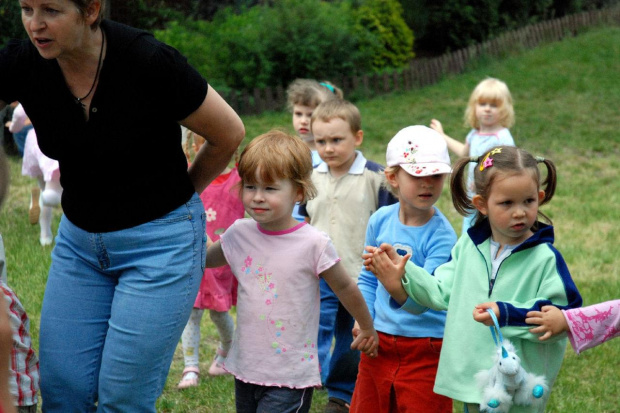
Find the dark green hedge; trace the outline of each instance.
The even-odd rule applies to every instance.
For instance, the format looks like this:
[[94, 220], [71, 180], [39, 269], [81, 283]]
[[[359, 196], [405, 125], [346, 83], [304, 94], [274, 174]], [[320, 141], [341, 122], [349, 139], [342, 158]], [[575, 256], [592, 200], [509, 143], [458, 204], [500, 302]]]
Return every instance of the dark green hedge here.
[[318, 0], [280, 0], [271, 5], [259, 5], [238, 13], [230, 7], [216, 14], [212, 22], [196, 21], [171, 22], [166, 30], [156, 31], [157, 37], [179, 49], [216, 86], [244, 90], [265, 86], [286, 85], [295, 78], [304, 77], [327, 79], [406, 65], [413, 56], [413, 34], [402, 18], [402, 9], [397, 0], [365, 0], [362, 6], [354, 9], [348, 1], [327, 2]]

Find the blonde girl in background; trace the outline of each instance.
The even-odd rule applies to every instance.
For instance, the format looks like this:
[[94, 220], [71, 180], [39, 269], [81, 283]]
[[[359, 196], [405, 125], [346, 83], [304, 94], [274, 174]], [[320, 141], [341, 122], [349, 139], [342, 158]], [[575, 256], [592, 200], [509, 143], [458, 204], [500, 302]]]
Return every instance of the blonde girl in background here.
[[[492, 368], [495, 345], [487, 326], [493, 323], [487, 308], [492, 308], [499, 322], [503, 336], [513, 344], [525, 370], [532, 374], [545, 376], [551, 389], [560, 369], [567, 343], [565, 334], [540, 342], [538, 335], [529, 331], [531, 326], [525, 322], [527, 313], [551, 305], [564, 309], [581, 307], [582, 300], [561, 253], [553, 247], [554, 237], [553, 227], [538, 207], [551, 201], [555, 191], [557, 175], [553, 161], [535, 158], [524, 150], [509, 146], [495, 148], [480, 157], [462, 158], [454, 166], [451, 184], [454, 206], [460, 214], [476, 209], [475, 225], [459, 239], [452, 251], [450, 261], [437, 267], [433, 275], [409, 261], [409, 254], [404, 257], [397, 254], [393, 246], [384, 243], [380, 247], [368, 246], [363, 257], [366, 268], [373, 272], [395, 300], [402, 305], [409, 297], [422, 306], [438, 310], [447, 310], [446, 324], [434, 392], [465, 403], [466, 411], [477, 412], [483, 395], [474, 378], [477, 372]], [[464, 170], [470, 163], [475, 165], [475, 196], [469, 197], [464, 184]], [[549, 394], [545, 394], [540, 407], [512, 405], [510, 413], [543, 412]], [[540, 162], [547, 168], [546, 178], [541, 185]], [[549, 225], [538, 221], [539, 216], [547, 220]]]
[[[204, 273], [198, 294], [188, 322], [182, 334], [182, 344], [185, 367], [177, 387], [181, 389], [198, 386], [200, 373], [199, 363], [200, 329], [201, 320], [205, 309], [209, 311], [210, 317], [217, 329], [219, 336], [219, 344], [214, 358], [208, 370], [209, 375], [214, 376], [226, 374], [221, 365], [231, 346], [234, 329], [234, 321], [228, 310], [237, 303], [237, 282], [228, 265], [217, 268], [207, 268]], [[237, 169], [238, 151], [235, 156], [235, 166], [227, 168], [199, 195], [204, 205], [206, 214], [206, 232], [211, 240], [216, 241], [234, 221], [244, 216], [244, 208], [237, 189], [240, 179]], [[206, 141], [201, 136], [189, 131], [185, 147], [189, 157], [189, 145], [193, 153], [197, 153]]]
[[316, 191], [311, 179], [312, 169], [310, 150], [299, 139], [280, 131], [270, 131], [253, 139], [242, 152], [239, 163], [240, 187], [241, 197], [246, 211], [251, 218], [238, 220], [207, 251], [206, 266], [211, 268], [229, 264], [239, 283], [237, 314], [237, 323], [232, 346], [222, 367], [235, 376], [236, 411], [240, 413], [261, 412], [308, 412], [311, 406], [313, 390], [321, 385], [317, 343], [318, 339], [320, 304], [319, 280], [325, 279], [346, 308], [358, 322], [360, 327], [350, 348], [376, 356], [378, 338], [370, 315], [359, 289], [344, 267], [329, 237], [309, 224], [297, 221], [291, 216], [294, 205], [312, 198]]
[[[506, 83], [498, 79], [489, 77], [478, 84], [470, 96], [464, 115], [465, 125], [472, 128], [466, 137], [464, 143], [456, 140], [445, 134], [441, 122], [436, 119], [432, 119], [430, 127], [442, 134], [448, 145], [448, 149], [459, 157], [476, 157], [484, 154], [494, 147], [502, 145], [515, 146], [514, 140], [509, 130], [514, 124], [515, 117], [512, 97]], [[470, 211], [464, 218], [462, 229], [463, 233], [472, 226], [476, 211]], [[470, 196], [474, 196], [473, 177], [473, 165], [469, 165], [468, 172], [467, 190]]]

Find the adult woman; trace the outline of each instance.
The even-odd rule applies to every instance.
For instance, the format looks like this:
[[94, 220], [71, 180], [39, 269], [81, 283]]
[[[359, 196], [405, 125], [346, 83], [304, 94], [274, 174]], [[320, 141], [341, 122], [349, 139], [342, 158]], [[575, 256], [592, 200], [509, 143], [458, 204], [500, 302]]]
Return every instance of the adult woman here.
[[[204, 210], [198, 195], [226, 165], [245, 134], [240, 118], [176, 50], [157, 41], [148, 33], [102, 19], [102, 0], [20, 0], [22, 20], [31, 41], [13, 42], [0, 53], [0, 103], [20, 100], [34, 125], [42, 152], [60, 163], [64, 215], [59, 226], [42, 309], [40, 333], [41, 388], [45, 412], [98, 411], [155, 412], [155, 400], [161, 393], [175, 348], [191, 310], [204, 268], [205, 254]], [[188, 171], [182, 149], [179, 122], [208, 140]]]

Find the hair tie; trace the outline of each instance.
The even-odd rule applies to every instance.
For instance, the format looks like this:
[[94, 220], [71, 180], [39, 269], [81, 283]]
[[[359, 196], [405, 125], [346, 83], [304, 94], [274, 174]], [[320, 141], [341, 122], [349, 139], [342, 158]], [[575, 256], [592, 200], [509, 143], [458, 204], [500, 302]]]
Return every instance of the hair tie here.
[[537, 162], [538, 163], [545, 162], [545, 158], [540, 156], [536, 156], [535, 158]]
[[478, 163], [479, 159], [479, 157], [473, 156], [469, 158], [469, 162], [473, 162]]
[[481, 163], [480, 167], [480, 171], [482, 171], [486, 168], [492, 167], [493, 165], [494, 159], [490, 156], [501, 153], [501, 148], [495, 148], [486, 154], [486, 155]]
[[320, 83], [320, 84], [329, 90], [334, 94], [336, 94], [335, 88], [333, 86], [323, 82]]

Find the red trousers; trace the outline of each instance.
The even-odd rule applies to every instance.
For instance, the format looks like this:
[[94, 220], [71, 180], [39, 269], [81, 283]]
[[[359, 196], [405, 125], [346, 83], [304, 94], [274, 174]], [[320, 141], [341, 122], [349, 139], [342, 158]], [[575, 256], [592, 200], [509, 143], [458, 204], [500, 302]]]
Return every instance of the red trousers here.
[[415, 338], [396, 336], [378, 332], [380, 342], [378, 358], [371, 358], [362, 353], [356, 384], [350, 408], [350, 413], [410, 413], [415, 412], [452, 413], [452, 399], [434, 393], [433, 389], [443, 339], [431, 338]]

